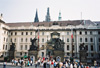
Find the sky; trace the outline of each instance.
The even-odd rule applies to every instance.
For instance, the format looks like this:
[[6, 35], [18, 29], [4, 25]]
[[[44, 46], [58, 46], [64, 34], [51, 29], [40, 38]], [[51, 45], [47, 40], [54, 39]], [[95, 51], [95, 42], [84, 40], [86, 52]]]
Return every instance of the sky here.
[[71, 20], [81, 20], [81, 18], [85, 20], [100, 21], [100, 0], [0, 0], [0, 15], [2, 12], [3, 16], [3, 20], [7, 23], [25, 22], [34, 22], [35, 12], [36, 14], [36, 9], [38, 10], [38, 14], [39, 20], [40, 22], [45, 21], [45, 17], [47, 13], [47, 9], [49, 6], [50, 10], [50, 15], [51, 21], [58, 21], [59, 12], [61, 12], [62, 20], [62, 21]]

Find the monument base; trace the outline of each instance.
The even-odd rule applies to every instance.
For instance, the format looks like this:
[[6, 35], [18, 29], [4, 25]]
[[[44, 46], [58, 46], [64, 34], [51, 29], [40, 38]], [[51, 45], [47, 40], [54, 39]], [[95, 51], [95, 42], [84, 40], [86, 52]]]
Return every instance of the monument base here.
[[34, 56], [36, 61], [38, 58], [38, 51], [28, 51], [28, 56]]
[[64, 52], [62, 51], [54, 51], [54, 56], [52, 57], [58, 57], [58, 55], [61, 59], [61, 61], [64, 61]]
[[9, 51], [9, 60], [16, 59], [16, 51]]
[[87, 63], [87, 59], [86, 56], [87, 58], [86, 54], [86, 50], [81, 50], [79, 51], [80, 53], [80, 62], [85, 63], [83, 64]]

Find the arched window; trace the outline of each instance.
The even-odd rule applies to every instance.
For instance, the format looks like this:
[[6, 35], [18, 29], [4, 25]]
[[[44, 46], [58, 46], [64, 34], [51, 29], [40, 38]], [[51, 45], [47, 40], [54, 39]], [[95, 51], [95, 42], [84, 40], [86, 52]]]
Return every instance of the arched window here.
[[67, 45], [67, 50], [69, 50], [69, 45]]

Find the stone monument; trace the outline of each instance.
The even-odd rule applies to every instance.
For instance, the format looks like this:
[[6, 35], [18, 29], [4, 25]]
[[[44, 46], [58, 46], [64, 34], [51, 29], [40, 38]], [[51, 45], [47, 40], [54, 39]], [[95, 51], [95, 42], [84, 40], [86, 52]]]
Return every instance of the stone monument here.
[[36, 61], [37, 59], [38, 51], [38, 47], [36, 45], [36, 40], [38, 39], [35, 38], [33, 39], [31, 39], [31, 43], [30, 48], [28, 51], [28, 56], [31, 57], [35, 57]]
[[84, 43], [80, 44], [80, 49], [79, 53], [80, 57], [80, 62], [84, 63], [85, 65], [87, 61], [87, 56], [86, 55], [87, 51], [85, 45], [84, 47]]
[[9, 59], [11, 60], [16, 58], [16, 52], [15, 47], [15, 43], [12, 42], [12, 45], [10, 45], [9, 54]]
[[63, 40], [62, 40], [58, 37], [60, 37], [60, 34], [56, 32], [52, 32], [54, 33], [51, 33], [51, 38], [47, 43], [47, 47], [49, 48], [46, 49], [46, 53], [49, 57], [52, 56], [54, 58], [56, 58], [58, 55], [61, 59], [62, 62], [64, 59], [64, 44]]

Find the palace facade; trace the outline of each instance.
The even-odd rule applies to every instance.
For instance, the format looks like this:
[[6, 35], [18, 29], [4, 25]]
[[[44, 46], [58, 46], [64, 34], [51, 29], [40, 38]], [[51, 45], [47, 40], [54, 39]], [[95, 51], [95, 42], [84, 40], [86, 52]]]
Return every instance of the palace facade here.
[[[39, 17], [36, 17], [34, 22], [24, 22], [12, 23], [8, 23], [4, 22], [1, 18], [0, 21], [0, 56], [3, 55], [5, 57], [9, 56], [9, 54], [8, 52], [10, 48], [10, 46], [12, 42], [15, 43], [16, 57], [23, 57], [25, 55], [29, 56], [28, 55], [28, 51], [30, 47], [31, 43], [30, 39], [33, 39], [39, 35], [39, 51], [38, 55], [41, 57], [46, 56], [46, 49], [41, 47], [45, 47], [47, 44], [47, 40], [48, 42], [51, 38], [51, 34], [55, 32], [59, 33], [60, 34], [59, 38], [65, 43], [64, 46], [64, 56], [71, 56], [72, 54], [72, 47], [71, 34], [73, 34], [73, 56], [77, 58], [79, 58], [80, 43], [81, 45], [83, 42], [86, 47], [87, 51], [87, 57], [86, 55], [88, 62], [92, 62], [95, 59], [100, 59], [99, 56], [100, 58], [100, 23], [98, 22], [94, 22], [90, 20], [76, 20], [60, 21], [50, 21], [50, 15], [49, 18], [47, 14], [46, 18], [47, 16], [46, 20], [48, 21], [40, 22], [38, 21], [40, 20], [35, 20]], [[37, 36], [36, 31], [39, 30], [39, 32]], [[73, 28], [73, 32], [71, 31]], [[37, 13], [36, 16], [38, 16]], [[56, 37], [55, 35], [54, 37]]]

